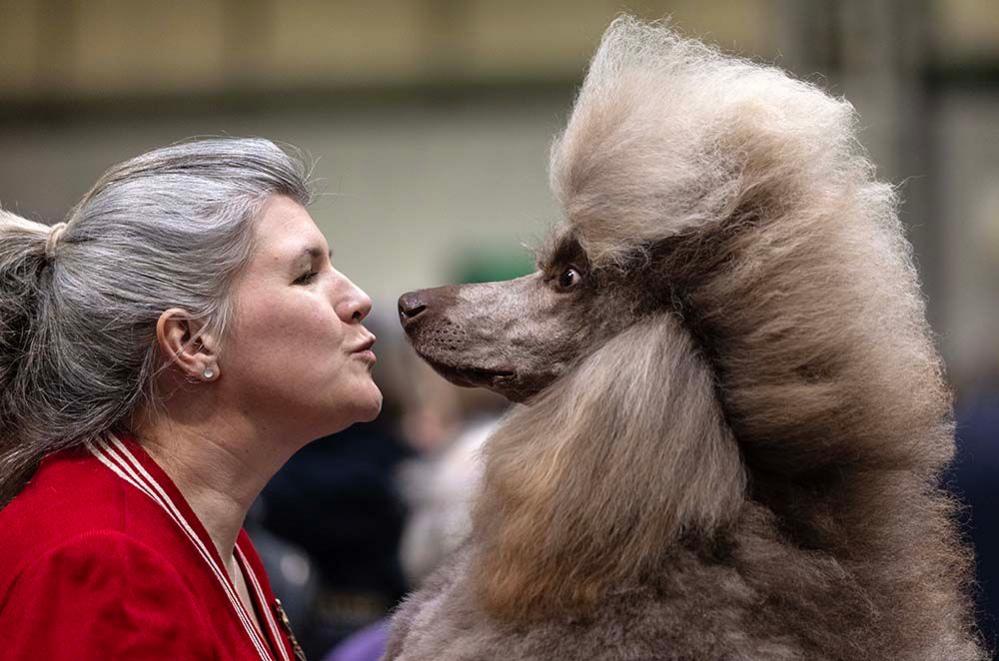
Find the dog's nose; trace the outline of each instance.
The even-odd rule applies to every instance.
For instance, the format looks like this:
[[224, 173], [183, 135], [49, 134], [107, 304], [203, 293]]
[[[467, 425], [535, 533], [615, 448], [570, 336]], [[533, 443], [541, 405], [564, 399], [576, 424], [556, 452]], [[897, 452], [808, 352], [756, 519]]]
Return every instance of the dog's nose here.
[[408, 292], [399, 297], [398, 306], [400, 321], [403, 325], [414, 320], [427, 309], [427, 303], [422, 290]]

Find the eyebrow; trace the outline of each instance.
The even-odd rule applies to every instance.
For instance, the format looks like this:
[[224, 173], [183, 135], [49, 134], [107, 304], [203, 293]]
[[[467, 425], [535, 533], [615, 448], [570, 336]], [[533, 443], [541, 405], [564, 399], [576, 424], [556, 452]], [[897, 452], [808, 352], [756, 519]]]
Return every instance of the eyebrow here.
[[[323, 256], [322, 252], [318, 247], [310, 246], [303, 249], [301, 253], [299, 253], [299, 257], [308, 256], [314, 259]], [[333, 251], [331, 247], [328, 252], [328, 256], [331, 260], [333, 257]]]
[[[309, 246], [302, 249], [290, 262], [291, 268], [297, 270], [307, 263], [311, 264], [313, 260], [320, 258], [324, 253], [317, 247], [313, 246]], [[328, 252], [331, 262], [333, 257], [333, 251], [332, 248]]]
[[537, 265], [539, 269], [544, 270], [557, 265], [580, 259], [586, 260], [586, 256], [577, 238], [571, 232], [558, 236], [552, 237], [547, 244], [537, 253]]

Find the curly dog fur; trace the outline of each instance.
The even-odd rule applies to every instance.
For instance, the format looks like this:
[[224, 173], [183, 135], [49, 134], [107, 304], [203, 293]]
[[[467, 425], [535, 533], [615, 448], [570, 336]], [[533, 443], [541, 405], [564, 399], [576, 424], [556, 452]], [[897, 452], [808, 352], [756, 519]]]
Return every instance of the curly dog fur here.
[[484, 385], [528, 404], [514, 409], [488, 443], [485, 475], [468, 542], [455, 559], [399, 609], [387, 659], [874, 659], [966, 660], [982, 658], [966, 596], [970, 556], [954, 532], [953, 506], [936, 484], [954, 449], [951, 400], [928, 326], [912, 258], [899, 221], [893, 187], [875, 180], [873, 167], [855, 136], [856, 114], [850, 105], [775, 69], [724, 55], [665, 26], [621, 17], [607, 30], [551, 159], [551, 183], [567, 218], [539, 257], [539, 273], [516, 281], [419, 292], [402, 297], [404, 323], [417, 351], [449, 378], [465, 385]]

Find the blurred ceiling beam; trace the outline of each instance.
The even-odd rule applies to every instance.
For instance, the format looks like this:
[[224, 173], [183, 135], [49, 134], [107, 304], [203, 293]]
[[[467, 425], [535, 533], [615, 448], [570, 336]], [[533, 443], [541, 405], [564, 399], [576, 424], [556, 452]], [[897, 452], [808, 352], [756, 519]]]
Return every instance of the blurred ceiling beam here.
[[226, 92], [392, 88], [398, 86], [526, 83], [578, 80], [605, 26], [619, 11], [630, 11], [651, 19], [672, 14], [680, 28], [746, 54], [768, 56], [776, 0], [624, 0], [545, 0], [293, 0], [61, 0], [0, 0], [0, 100], [82, 100], [113, 97], [179, 95]]

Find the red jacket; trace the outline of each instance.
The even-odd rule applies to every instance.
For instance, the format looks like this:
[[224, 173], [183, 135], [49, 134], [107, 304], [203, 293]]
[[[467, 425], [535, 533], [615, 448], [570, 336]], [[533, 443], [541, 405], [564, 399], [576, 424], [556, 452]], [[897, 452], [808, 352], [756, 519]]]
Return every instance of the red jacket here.
[[104, 442], [47, 456], [31, 482], [0, 513], [0, 658], [37, 660], [184, 659], [257, 659], [289, 661], [295, 657], [286, 621], [271, 591], [264, 569], [245, 531], [239, 531], [235, 553], [264, 631], [259, 631], [241, 603], [210, 537], [174, 484], [134, 440], [110, 438]]

